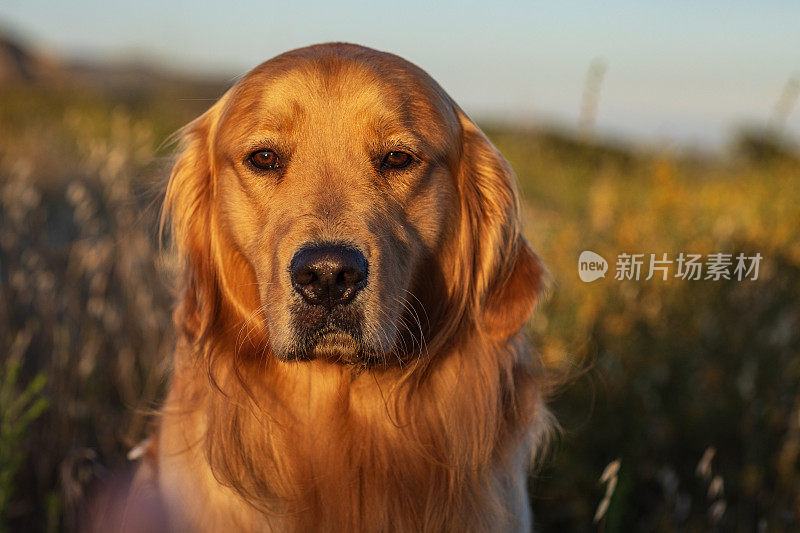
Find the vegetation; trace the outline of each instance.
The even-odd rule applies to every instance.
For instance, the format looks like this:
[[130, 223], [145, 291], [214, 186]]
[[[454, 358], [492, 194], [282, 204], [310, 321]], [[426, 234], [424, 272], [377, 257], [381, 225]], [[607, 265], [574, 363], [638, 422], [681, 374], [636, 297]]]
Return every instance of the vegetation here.
[[[563, 429], [543, 467], [531, 481], [536, 522], [545, 531], [589, 530], [597, 513], [597, 527], [607, 531], [691, 529], [791, 530], [800, 527], [800, 247], [800, 163], [783, 145], [746, 137], [742, 149], [725, 158], [690, 157], [667, 151], [646, 153], [557, 134], [494, 125], [486, 130], [516, 170], [525, 199], [524, 212], [529, 238], [549, 269], [550, 283], [531, 327], [536, 344], [561, 384], [551, 404]], [[0, 507], [0, 521], [13, 529], [45, 530], [50, 515], [62, 529], [74, 528], [78, 506], [92, 482], [124, 466], [126, 451], [145, 433], [146, 410], [161, 398], [173, 343], [170, 315], [174, 261], [159, 249], [156, 224], [159, 197], [169, 166], [168, 150], [159, 148], [168, 135], [208, 106], [223, 87], [174, 84], [106, 90], [101, 85], [62, 80], [56, 83], [19, 82], [0, 86], [0, 332], [0, 361], [7, 381], [19, 359], [21, 382], [34, 381], [18, 398], [48, 397], [51, 407], [37, 418], [30, 413], [14, 433], [14, 449], [31, 450], [17, 472], [0, 463], [0, 479], [14, 477], [10, 501]], [[763, 255], [758, 281], [614, 280], [615, 258], [622, 253], [667, 254], [674, 258], [679, 252], [701, 254], [720, 252]], [[578, 280], [577, 259], [582, 250], [592, 250], [610, 261], [607, 277], [588, 284]]]
[[[14, 489], [14, 478], [26, 455], [26, 450], [22, 445], [23, 438], [30, 424], [46, 410], [48, 403], [40, 394], [45, 384], [45, 377], [39, 373], [21, 392], [17, 390], [17, 380], [20, 366], [17, 358], [10, 358], [5, 363], [3, 380], [0, 384], [0, 517], [4, 517]], [[16, 348], [20, 348], [20, 341], [25, 342], [24, 333], [18, 339]], [[0, 521], [0, 531], [4, 531], [4, 525]], [[17, 354], [22, 350], [17, 349]]]

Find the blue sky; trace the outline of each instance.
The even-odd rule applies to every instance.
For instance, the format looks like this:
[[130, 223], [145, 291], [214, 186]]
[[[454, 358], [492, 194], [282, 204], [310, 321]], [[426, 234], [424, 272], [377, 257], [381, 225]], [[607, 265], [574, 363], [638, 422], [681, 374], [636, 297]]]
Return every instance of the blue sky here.
[[[311, 43], [338, 40], [354, 42], [397, 53], [427, 69], [468, 112], [477, 117], [560, 123], [569, 127], [577, 124], [584, 81], [591, 62], [600, 57], [608, 68], [600, 91], [597, 129], [646, 143], [722, 144], [737, 124], [767, 122], [789, 78], [800, 78], [800, 2], [794, 0], [738, 1], [693, 1], [519, 2], [439, 2], [411, 0], [395, 4], [361, 4], [347, 0], [332, 4], [302, 1], [273, 3], [244, 0], [232, 3], [217, 0], [110, 2], [83, 0], [4, 0], [0, 5], [0, 26], [10, 27], [34, 43], [63, 55], [105, 59], [139, 58], [188, 72], [235, 75], [282, 51]], [[800, 136], [800, 106], [795, 106], [786, 127], [793, 136]]]

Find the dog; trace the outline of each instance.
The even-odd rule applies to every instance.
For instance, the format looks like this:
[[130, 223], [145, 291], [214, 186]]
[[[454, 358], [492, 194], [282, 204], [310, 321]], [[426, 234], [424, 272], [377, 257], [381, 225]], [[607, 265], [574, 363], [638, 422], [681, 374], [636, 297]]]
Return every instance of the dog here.
[[181, 150], [167, 186], [162, 219], [185, 266], [174, 319], [178, 335], [171, 386], [158, 418], [157, 428], [142, 455], [133, 490], [141, 501], [159, 501], [170, 531], [530, 531], [531, 523], [526, 474], [551, 424], [543, 392], [545, 373], [523, 330], [542, 286], [543, 267], [521, 234], [518, 193], [508, 164], [474, 123], [425, 71], [398, 56], [356, 45], [335, 43], [311, 46], [281, 54], [248, 72], [205, 113], [181, 130]]

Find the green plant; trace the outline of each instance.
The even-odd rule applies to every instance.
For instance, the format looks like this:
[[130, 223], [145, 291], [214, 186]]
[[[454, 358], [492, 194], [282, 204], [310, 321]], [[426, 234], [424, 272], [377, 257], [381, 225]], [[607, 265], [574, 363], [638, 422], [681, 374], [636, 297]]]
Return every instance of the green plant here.
[[21, 391], [17, 392], [17, 383], [21, 366], [18, 360], [13, 358], [6, 361], [4, 367], [4, 374], [0, 380], [0, 531], [4, 530], [3, 524], [14, 487], [14, 477], [24, 461], [26, 449], [22, 446], [22, 442], [31, 423], [47, 409], [49, 401], [41, 395], [47, 379], [43, 374], [37, 374]]

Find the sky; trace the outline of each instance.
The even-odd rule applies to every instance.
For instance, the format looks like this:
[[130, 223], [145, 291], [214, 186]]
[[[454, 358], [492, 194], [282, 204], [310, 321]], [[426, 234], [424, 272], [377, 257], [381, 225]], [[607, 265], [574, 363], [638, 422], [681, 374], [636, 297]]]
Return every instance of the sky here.
[[[478, 118], [578, 127], [582, 96], [591, 64], [602, 64], [606, 69], [599, 88], [595, 127], [599, 132], [647, 144], [722, 146], [740, 125], [765, 125], [774, 119], [774, 107], [792, 79], [800, 81], [800, 0], [743, 1], [739, 0], [656, 0], [588, 2], [482, 1], [443, 2], [408, 0], [398, 3], [317, 2], [187, 1], [1, 0], [0, 28], [9, 28], [32, 43], [63, 56], [107, 61], [137, 59], [189, 73], [235, 77], [278, 53], [307, 44], [330, 41], [354, 42], [398, 54], [426, 69], [471, 116]], [[800, 105], [795, 104], [785, 123], [786, 132], [800, 139]]]

